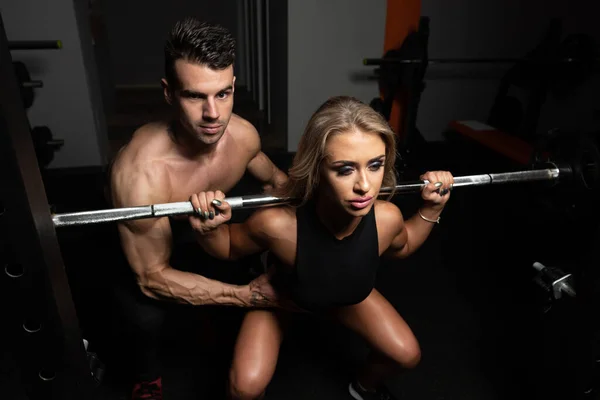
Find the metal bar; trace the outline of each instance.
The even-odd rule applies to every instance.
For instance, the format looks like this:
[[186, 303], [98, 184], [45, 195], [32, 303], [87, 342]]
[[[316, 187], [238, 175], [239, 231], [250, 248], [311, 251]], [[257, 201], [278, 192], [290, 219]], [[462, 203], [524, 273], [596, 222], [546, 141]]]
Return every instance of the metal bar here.
[[[543, 64], [556, 63], [568, 63], [578, 61], [574, 58], [554, 59], [556, 60], [543, 59], [511, 58], [431, 58], [427, 60], [427, 64], [497, 64], [508, 63], [527, 62]], [[375, 65], [400, 64], [416, 64], [424, 62], [420, 59], [413, 59], [391, 58], [367, 58], [363, 59], [363, 64], [368, 66]]]
[[[195, 212], [190, 202], [177, 202], [161, 204], [124, 208], [57, 214], [53, 215], [53, 220], [56, 227], [93, 224], [131, 220], [146, 218], [194, 214]], [[513, 183], [539, 181], [551, 181], [559, 178], [561, 172], [557, 168], [501, 173], [497, 173], [454, 177], [454, 187], [475, 186], [494, 184]], [[264, 207], [287, 203], [293, 199], [275, 197], [261, 194], [231, 197], [225, 199], [233, 209], [243, 209]], [[401, 183], [394, 188], [381, 188], [380, 195], [392, 194], [405, 194], [419, 192], [429, 182], [423, 181]]]
[[9, 41], [8, 46], [10, 50], [31, 50], [54, 49], [62, 49], [62, 42], [59, 40], [34, 40], [32, 41]]
[[0, 279], [0, 291], [14, 299], [10, 305], [5, 303], [8, 318], [2, 320], [3, 333], [8, 333], [10, 346], [6, 348], [15, 360], [18, 368], [14, 375], [18, 377], [25, 393], [23, 397], [33, 400], [42, 399], [94, 399], [94, 388], [67, 276], [54, 226], [51, 217], [46, 194], [30, 133], [30, 125], [21, 100], [19, 84], [15, 72], [3, 21], [0, 15], [0, 108], [0, 209], [4, 211], [0, 216], [0, 234], [2, 246], [10, 250], [10, 257], [0, 261], [15, 264], [14, 268], [5, 267], [5, 272], [10, 272], [5, 279]]
[[43, 86], [43, 81], [37, 80], [33, 80], [35, 81], [24, 81], [20, 83], [21, 87], [26, 88], [42, 88]]

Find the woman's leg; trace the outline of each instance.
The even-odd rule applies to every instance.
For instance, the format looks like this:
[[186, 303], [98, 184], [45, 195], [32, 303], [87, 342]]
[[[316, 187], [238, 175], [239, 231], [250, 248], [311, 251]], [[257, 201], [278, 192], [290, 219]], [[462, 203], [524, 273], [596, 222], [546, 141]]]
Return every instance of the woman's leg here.
[[359, 374], [357, 378], [358, 383], [365, 389], [370, 390], [378, 388], [388, 376], [402, 368], [413, 368], [419, 363], [421, 355], [419, 345], [413, 333], [407, 324], [394, 308], [377, 290], [373, 289], [370, 295], [359, 304], [341, 308], [334, 312], [335, 317], [342, 323], [362, 336], [372, 345], [372, 351], [363, 370]]
[[235, 347], [232, 365], [230, 370], [229, 383], [229, 393], [232, 399], [259, 399], [263, 397], [264, 392], [274, 373], [277, 362], [284, 329], [284, 318], [281, 314], [265, 310], [253, 310], [248, 312], [242, 323]]

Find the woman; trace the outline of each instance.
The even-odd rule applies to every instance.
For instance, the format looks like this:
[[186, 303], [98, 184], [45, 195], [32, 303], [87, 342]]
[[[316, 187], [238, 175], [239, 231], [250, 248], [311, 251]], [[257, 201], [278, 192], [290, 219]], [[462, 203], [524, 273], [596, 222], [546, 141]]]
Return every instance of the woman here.
[[[276, 195], [297, 199], [297, 204], [258, 209], [243, 224], [222, 224], [230, 219], [231, 211], [221, 192], [203, 192], [192, 196], [191, 200], [199, 215], [189, 219], [197, 233], [199, 242], [207, 252], [218, 258], [232, 259], [267, 250], [275, 260], [274, 286], [302, 310], [330, 316], [364, 337], [373, 349], [364, 369], [349, 386], [350, 394], [356, 399], [392, 398], [382, 385], [383, 380], [399, 367], [412, 368], [420, 361], [419, 345], [410, 328], [394, 308], [374, 287], [377, 268], [381, 256], [406, 258], [421, 246], [436, 223], [450, 195], [454, 177], [448, 172], [428, 172], [420, 177], [431, 182], [422, 191], [423, 205], [415, 216], [405, 222], [399, 209], [392, 203], [377, 199], [382, 186], [395, 186], [395, 135], [385, 120], [370, 107], [351, 97], [336, 97], [330, 99], [319, 108], [308, 123], [289, 173], [288, 185]], [[274, 372], [284, 331], [285, 312], [281, 310], [259, 309], [248, 312], [242, 324], [236, 345], [230, 375], [230, 395], [237, 399], [261, 398]]]

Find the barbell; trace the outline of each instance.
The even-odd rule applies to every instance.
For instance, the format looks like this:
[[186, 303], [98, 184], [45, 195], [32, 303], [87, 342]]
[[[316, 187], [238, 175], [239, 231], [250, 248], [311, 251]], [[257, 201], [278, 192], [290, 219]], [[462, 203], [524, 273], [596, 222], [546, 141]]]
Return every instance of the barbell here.
[[[182, 215], [192, 215], [196, 213], [191, 202], [187, 201], [131, 207], [67, 213], [54, 214], [52, 217], [55, 227], [75, 226], [141, 219]], [[556, 182], [570, 180], [573, 175], [573, 170], [569, 164], [548, 164], [549, 168], [500, 173], [494, 173], [454, 177], [453, 188], [460, 187], [547, 181]], [[288, 203], [295, 199], [285, 198], [262, 194], [249, 195], [224, 198], [233, 210], [265, 207]], [[384, 188], [380, 189], [380, 195], [399, 194], [406, 194], [419, 192], [429, 181], [413, 181], [399, 184], [392, 188]]]

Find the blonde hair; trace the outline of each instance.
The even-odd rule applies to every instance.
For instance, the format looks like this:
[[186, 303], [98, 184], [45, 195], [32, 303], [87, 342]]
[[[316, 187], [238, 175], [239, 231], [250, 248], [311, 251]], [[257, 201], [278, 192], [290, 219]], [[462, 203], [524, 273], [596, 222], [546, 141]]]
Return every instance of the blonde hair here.
[[289, 178], [286, 184], [276, 194], [281, 197], [293, 198], [295, 205], [302, 205], [312, 198], [319, 182], [321, 164], [326, 155], [325, 150], [327, 141], [331, 136], [356, 130], [367, 133], [377, 133], [385, 143], [384, 176], [382, 186], [387, 187], [395, 187], [396, 181], [395, 161], [396, 157], [396, 143], [395, 134], [383, 116], [367, 105], [355, 98], [346, 96], [337, 96], [329, 99], [318, 108], [309, 121], [299, 143], [297, 152], [288, 173]]

